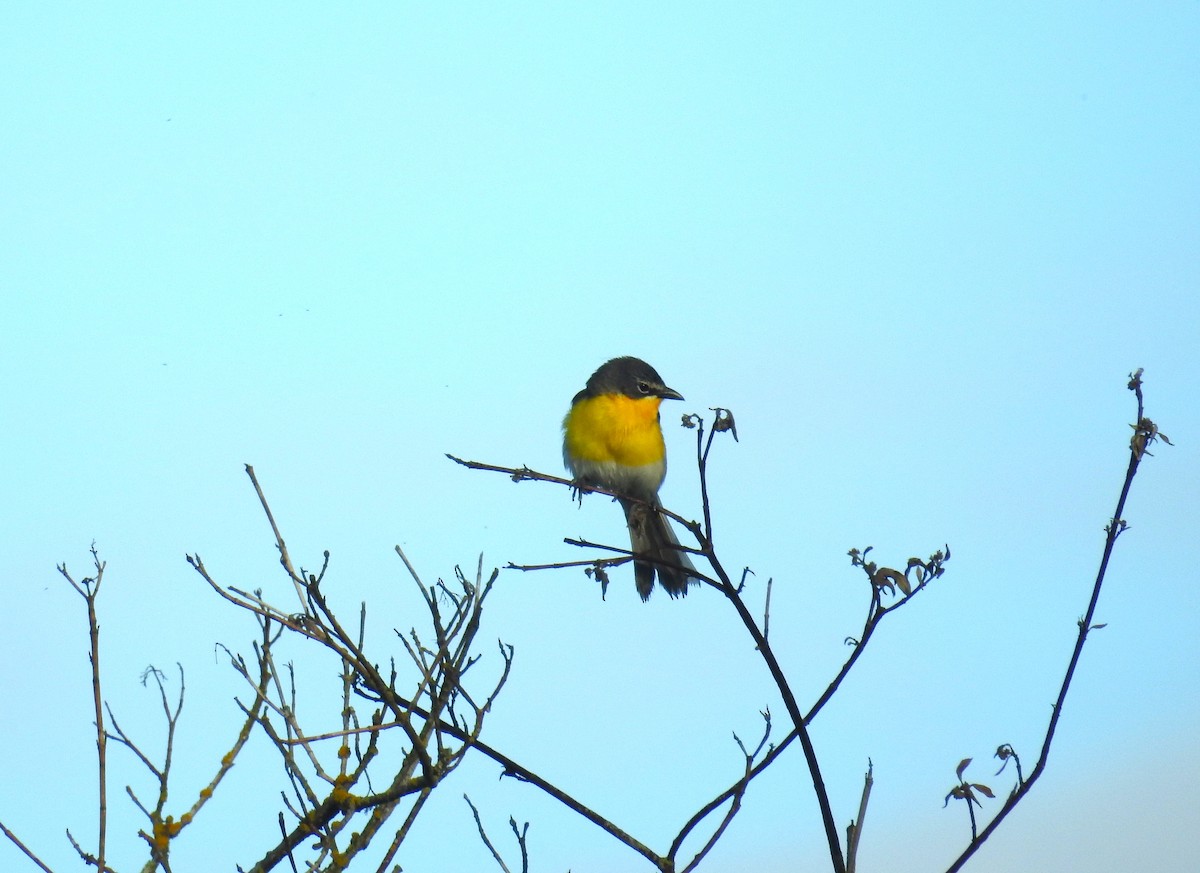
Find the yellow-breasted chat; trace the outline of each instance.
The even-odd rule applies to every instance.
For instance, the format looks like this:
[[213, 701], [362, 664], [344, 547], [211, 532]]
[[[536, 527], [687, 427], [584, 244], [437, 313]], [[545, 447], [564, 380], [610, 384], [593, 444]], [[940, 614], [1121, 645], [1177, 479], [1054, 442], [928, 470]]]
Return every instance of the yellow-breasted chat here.
[[564, 421], [564, 462], [581, 488], [600, 487], [617, 493], [627, 521], [633, 552], [636, 588], [644, 601], [651, 595], [656, 574], [662, 586], [672, 598], [685, 595], [689, 585], [698, 581], [696, 570], [687, 553], [682, 551], [668, 520], [659, 511], [658, 491], [666, 475], [666, 454], [658, 410], [663, 399], [683, 400], [682, 394], [666, 386], [654, 367], [635, 357], [617, 357], [601, 365], [588, 380], [585, 388], [576, 394]]

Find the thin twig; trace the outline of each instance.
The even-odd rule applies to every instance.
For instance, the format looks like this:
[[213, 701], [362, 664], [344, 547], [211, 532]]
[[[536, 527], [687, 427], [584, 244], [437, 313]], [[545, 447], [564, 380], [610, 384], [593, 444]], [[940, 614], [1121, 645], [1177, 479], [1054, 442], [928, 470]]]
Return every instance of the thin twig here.
[[245, 464], [245, 470], [251, 481], [272, 529], [280, 555], [280, 561], [286, 570], [294, 585], [300, 604], [302, 612], [307, 612], [307, 603], [303, 586], [303, 577], [297, 574], [293, 566], [284, 540], [258, 481], [253, 467], [249, 464]]
[[53, 871], [32, 852], [14, 833], [0, 821], [0, 831], [21, 851], [35, 864], [45, 873], [53, 873]]
[[857, 819], [848, 827], [847, 844], [847, 873], [855, 873], [857, 854], [870, 795], [873, 784], [873, 764], [869, 758], [868, 769], [864, 777], [864, 784]]
[[845, 865], [836, 824], [816, 753], [800, 710], [786, 677], [770, 645], [759, 629], [748, 609], [737, 593], [723, 568], [714, 560], [714, 568], [724, 584], [726, 596], [734, 606], [742, 622], [749, 632], [775, 683], [794, 726], [797, 737], [800, 741], [819, 807], [829, 849], [832, 866], [835, 873], [844, 873]]
[[[840, 843], [840, 838], [817, 755], [790, 684], [772, 649], [721, 563], [717, 558], [707, 533], [702, 533], [700, 537], [704, 553], [719, 580], [723, 592], [734, 608], [751, 637], [780, 693], [801, 745], [812, 782], [826, 836], [832, 867], [835, 873], [845, 873], [845, 862]], [[703, 444], [703, 420], [693, 415], [698, 431], [697, 443], [706, 532], [711, 528], [710, 511], [706, 482], [706, 462], [716, 429], [710, 433], [707, 445]]]
[[89, 656], [93, 691], [93, 699], [97, 744], [98, 774], [98, 837], [95, 861], [100, 871], [105, 870], [107, 805], [106, 794], [106, 751], [107, 735], [103, 715], [104, 709], [102, 700], [100, 667], [99, 626], [96, 603], [106, 564], [100, 561], [94, 541], [90, 549], [96, 573], [93, 578], [86, 578], [77, 583], [68, 572], [65, 563], [58, 567], [59, 571], [86, 602], [90, 644]]
[[500, 868], [506, 873], [512, 873], [488, 837], [481, 820], [478, 810], [470, 799], [468, 795], [464, 793], [463, 797], [471, 809], [481, 840], [488, 849]]
[[530, 825], [528, 821], [524, 823], [523, 827], [519, 829], [518, 828], [515, 818], [510, 816], [509, 823], [511, 828], [518, 843], [522, 861], [521, 869], [521, 873], [529, 873], [529, 858], [527, 842], [527, 838]]
[[946, 873], [956, 873], [999, 826], [1016, 806], [1028, 793], [1044, 771], [1066, 697], [1088, 635], [1093, 626], [1094, 616], [1111, 555], [1118, 536], [1126, 527], [1123, 517], [1125, 504], [1141, 460], [1149, 444], [1161, 436], [1154, 424], [1144, 417], [1144, 402], [1141, 379], [1142, 369], [1132, 373], [1127, 387], [1135, 393], [1137, 414], [1126, 473], [1113, 515], [1105, 529], [1106, 535], [1101, 559], [1084, 616], [1078, 623], [1078, 633], [1057, 698], [1053, 706], [1039, 757], [1028, 777], [1011, 793], [994, 818], [980, 831], [947, 869]]
[[432, 791], [431, 787], [426, 787], [418, 794], [400, 828], [397, 829], [394, 839], [388, 848], [377, 869], [376, 873], [386, 873], [388, 865], [391, 863]]
[[[771, 716], [769, 709], [760, 713], [764, 720], [764, 730], [760, 741], [753, 751], [748, 751], [735, 732], [734, 738], [744, 757], [744, 765], [743, 776], [736, 792], [732, 795], [731, 802], [727, 811], [704, 844], [679, 873], [689, 873], [697, 868], [703, 859], [721, 838], [741, 808], [742, 800], [750, 781], [755, 759], [767, 745], [772, 728]], [[690, 829], [684, 828], [675, 838], [666, 857], [673, 861]]]
[[762, 631], [764, 639], [769, 639], [770, 604], [773, 585], [773, 577], [769, 577], [766, 586], [764, 612], [764, 618], [762, 627]]

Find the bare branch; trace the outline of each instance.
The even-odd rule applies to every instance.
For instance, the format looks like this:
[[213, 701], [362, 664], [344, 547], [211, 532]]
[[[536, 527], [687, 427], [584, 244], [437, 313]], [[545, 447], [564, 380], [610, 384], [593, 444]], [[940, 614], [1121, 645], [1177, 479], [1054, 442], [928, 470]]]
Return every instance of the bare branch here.
[[464, 793], [463, 797], [471, 809], [477, 828], [480, 838], [504, 873], [512, 873], [488, 837], [481, 820], [478, 810], [470, 799], [468, 795]]
[[53, 873], [53, 871], [32, 852], [10, 829], [0, 822], [0, 831], [28, 858], [44, 873]]
[[[731, 795], [729, 807], [709, 838], [682, 870], [682, 873], [689, 873], [695, 869], [721, 838], [741, 808], [742, 799], [752, 777], [755, 759], [767, 745], [772, 727], [771, 716], [768, 708], [759, 713], [764, 721], [763, 735], [753, 751], [748, 751], [735, 732], [734, 738], [744, 757], [744, 767], [742, 779], [735, 787], [735, 792]], [[690, 821], [676, 836], [667, 855], [668, 859], [673, 860], [687, 835], [693, 828]]]
[[304, 593], [304, 581], [303, 576], [297, 573], [293, 566], [284, 540], [264, 495], [253, 468], [250, 464], [245, 464], [245, 470], [252, 483], [272, 529], [280, 555], [280, 561], [294, 584], [302, 612], [307, 611], [307, 602]]
[[974, 834], [974, 819], [972, 814], [973, 836], [971, 842], [947, 869], [947, 873], [957, 873], [1032, 788], [1044, 771], [1067, 694], [1089, 633], [1094, 627], [1094, 616], [1110, 559], [1118, 536], [1127, 527], [1123, 520], [1124, 507], [1141, 460], [1150, 454], [1145, 450], [1158, 438], [1169, 444], [1151, 421], [1145, 417], [1141, 377], [1144, 370], [1139, 369], [1130, 374], [1128, 388], [1136, 394], [1136, 420], [1127, 469], [1114, 512], [1105, 530], [1106, 534], [1100, 562], [1085, 612], [1078, 624], [1078, 633], [1045, 733], [1040, 755], [1027, 779], [1020, 781], [996, 815], [978, 834]]
[[107, 757], [106, 753], [107, 735], [103, 717], [104, 711], [101, 688], [99, 626], [96, 604], [106, 565], [99, 558], [94, 541], [90, 548], [95, 575], [77, 583], [68, 572], [65, 562], [58, 567], [59, 571], [86, 603], [90, 645], [89, 656], [93, 693], [93, 703], [96, 733], [98, 772], [98, 828], [97, 851], [94, 861], [99, 870], [105, 870], [107, 827]]
[[873, 784], [873, 763], [868, 759], [868, 769], [864, 777], [864, 785], [860, 801], [857, 819], [848, 826], [847, 841], [847, 873], [855, 873], [857, 854], [870, 795]]

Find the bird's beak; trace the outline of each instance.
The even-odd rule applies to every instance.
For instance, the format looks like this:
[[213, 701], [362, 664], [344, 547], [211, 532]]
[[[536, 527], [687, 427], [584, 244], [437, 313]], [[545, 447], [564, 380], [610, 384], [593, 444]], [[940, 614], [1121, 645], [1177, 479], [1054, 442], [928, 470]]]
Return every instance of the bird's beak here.
[[663, 386], [657, 393], [658, 396], [663, 399], [685, 400], [683, 396], [673, 389]]

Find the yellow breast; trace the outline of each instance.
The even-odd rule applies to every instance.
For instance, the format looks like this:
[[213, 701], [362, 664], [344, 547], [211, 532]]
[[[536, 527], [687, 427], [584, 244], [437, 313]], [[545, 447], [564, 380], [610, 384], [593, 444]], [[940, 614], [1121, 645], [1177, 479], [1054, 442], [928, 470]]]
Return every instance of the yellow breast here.
[[566, 455], [584, 461], [640, 467], [661, 462], [665, 454], [665, 446], [660, 426], [658, 413], [661, 400], [657, 397], [632, 398], [624, 395], [609, 394], [585, 398], [574, 404], [564, 420], [564, 446]]

